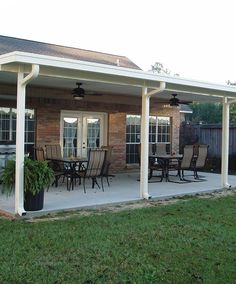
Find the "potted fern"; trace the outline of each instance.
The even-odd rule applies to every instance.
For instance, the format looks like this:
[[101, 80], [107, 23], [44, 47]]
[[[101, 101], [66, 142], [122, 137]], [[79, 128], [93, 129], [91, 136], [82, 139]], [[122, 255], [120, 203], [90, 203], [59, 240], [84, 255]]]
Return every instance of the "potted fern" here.
[[[44, 195], [44, 189], [50, 186], [54, 178], [54, 173], [52, 169], [48, 165], [47, 161], [43, 161], [33, 160], [25, 157], [24, 164], [24, 207], [26, 211], [34, 211], [43, 209]], [[2, 173], [1, 180], [2, 178], [2, 190], [5, 194], [9, 195], [14, 192], [15, 182], [15, 160], [9, 160], [6, 165]]]

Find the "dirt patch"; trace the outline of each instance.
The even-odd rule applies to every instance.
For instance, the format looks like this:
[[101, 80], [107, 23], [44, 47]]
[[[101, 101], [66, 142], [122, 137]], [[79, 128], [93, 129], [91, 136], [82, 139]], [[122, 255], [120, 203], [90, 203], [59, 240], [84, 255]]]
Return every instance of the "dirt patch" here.
[[199, 195], [198, 198], [218, 198], [226, 196], [231, 196], [235, 194], [236, 194], [236, 188], [231, 188], [233, 189], [225, 190], [224, 190], [216, 192], [205, 194]]
[[2, 218], [12, 220], [16, 219], [16, 217], [14, 215], [1, 210], [0, 211], [0, 218]]

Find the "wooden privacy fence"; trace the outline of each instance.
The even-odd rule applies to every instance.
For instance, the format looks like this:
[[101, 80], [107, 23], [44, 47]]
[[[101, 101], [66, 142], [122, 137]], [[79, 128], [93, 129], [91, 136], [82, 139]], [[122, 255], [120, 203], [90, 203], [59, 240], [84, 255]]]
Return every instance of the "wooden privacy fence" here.
[[[182, 123], [180, 130], [180, 151], [184, 145], [197, 143], [204, 144], [209, 144], [209, 156], [214, 157], [221, 157], [222, 133], [222, 125], [218, 124], [190, 124]], [[236, 154], [236, 124], [231, 124], [229, 131], [229, 155]]]

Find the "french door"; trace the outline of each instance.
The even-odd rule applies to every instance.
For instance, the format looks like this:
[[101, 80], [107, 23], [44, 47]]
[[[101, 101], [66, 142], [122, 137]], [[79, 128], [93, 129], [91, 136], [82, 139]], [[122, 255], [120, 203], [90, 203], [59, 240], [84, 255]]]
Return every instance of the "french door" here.
[[107, 117], [105, 113], [80, 112], [62, 111], [61, 114], [61, 144], [63, 147], [63, 153], [64, 157], [78, 156], [83, 157], [87, 157], [89, 149], [98, 148], [103, 145], [106, 145], [107, 129], [106, 127]]

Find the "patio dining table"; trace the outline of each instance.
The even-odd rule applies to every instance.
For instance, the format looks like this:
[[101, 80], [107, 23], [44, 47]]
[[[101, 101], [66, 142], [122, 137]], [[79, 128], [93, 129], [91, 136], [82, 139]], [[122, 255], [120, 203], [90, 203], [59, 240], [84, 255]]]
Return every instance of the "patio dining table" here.
[[65, 168], [65, 175], [67, 179], [67, 190], [70, 191], [70, 189], [74, 190], [74, 186], [76, 178], [79, 178], [78, 172], [83, 170], [82, 167], [83, 164], [87, 162], [88, 162], [88, 160], [87, 158], [77, 157], [74, 157], [70, 158], [52, 158], [49, 160], [55, 163], [60, 163], [64, 164]]
[[163, 167], [164, 177], [166, 181], [169, 181], [169, 171], [171, 163], [172, 162], [175, 160], [177, 160], [177, 162], [182, 159], [183, 155], [181, 154], [167, 154], [163, 155], [153, 154], [154, 155], [149, 155], [150, 158], [155, 158], [162, 161]]

